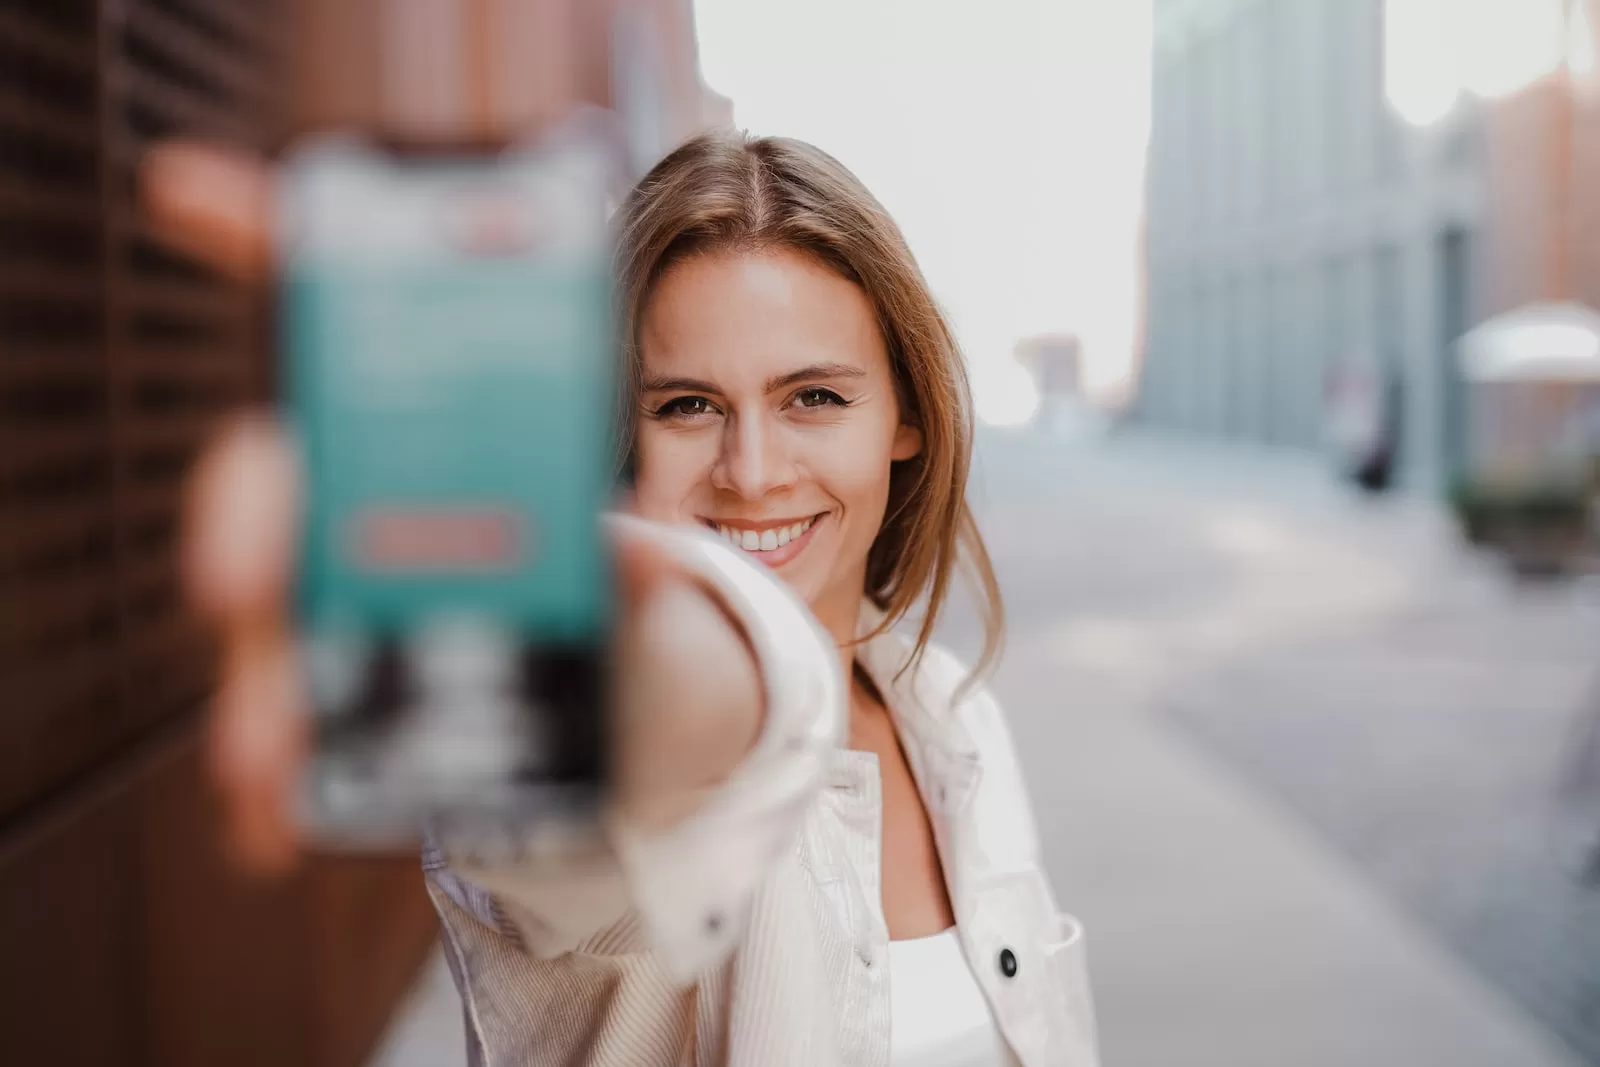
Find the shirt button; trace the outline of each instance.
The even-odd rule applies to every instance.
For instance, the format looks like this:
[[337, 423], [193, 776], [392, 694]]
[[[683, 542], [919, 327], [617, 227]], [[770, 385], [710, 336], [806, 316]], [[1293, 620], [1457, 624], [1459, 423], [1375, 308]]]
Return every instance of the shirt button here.
[[998, 961], [999, 969], [1003, 976], [1009, 979], [1015, 976], [1018, 970], [1018, 962], [1013, 952], [1008, 948], [1004, 948], [999, 952]]

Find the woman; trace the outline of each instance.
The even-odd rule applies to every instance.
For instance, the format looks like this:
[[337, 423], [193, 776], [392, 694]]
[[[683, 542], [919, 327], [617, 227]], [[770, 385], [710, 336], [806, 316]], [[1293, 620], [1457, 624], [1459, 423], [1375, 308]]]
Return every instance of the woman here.
[[[789, 583], [833, 638], [849, 685], [849, 738], [819, 795], [783, 776], [781, 746], [762, 745], [762, 696], [737, 624], [650, 552], [648, 531], [627, 533], [622, 549], [632, 597], [623, 622], [620, 860], [581, 870], [505, 867], [431, 849], [426, 864], [476, 1063], [513, 1064], [1093, 1064], [1097, 1057], [1078, 926], [1055, 911], [1018, 766], [999, 708], [962, 667], [928, 641], [960, 559], [976, 577], [988, 614], [987, 660], [998, 643], [1000, 608], [986, 553], [963, 496], [973, 439], [963, 360], [895, 224], [853, 175], [826, 154], [797, 141], [717, 133], [696, 138], [661, 161], [622, 208], [619, 269], [626, 365], [624, 463], [639, 516], [709, 529]], [[292, 475], [270, 431], [243, 429], [214, 454], [199, 478], [190, 562], [198, 602], [222, 624], [229, 667], [219, 703], [217, 761], [241, 837], [260, 853], [282, 854], [281, 799], [294, 745], [280, 710], [295, 699], [283, 627], [270, 623], [286, 571], [287, 507], [272, 510], [273, 543], [243, 552], [224, 518], [246, 467], [287, 501]], [[924, 602], [915, 638], [890, 629]]]

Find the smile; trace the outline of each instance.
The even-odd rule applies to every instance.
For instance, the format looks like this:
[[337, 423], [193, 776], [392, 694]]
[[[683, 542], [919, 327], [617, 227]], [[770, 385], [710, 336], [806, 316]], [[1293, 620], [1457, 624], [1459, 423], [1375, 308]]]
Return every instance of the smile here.
[[779, 566], [796, 556], [809, 543], [815, 524], [827, 513], [821, 513], [804, 519], [774, 523], [753, 524], [733, 522], [726, 523], [708, 519], [702, 521], [731, 545], [742, 550], [769, 566]]

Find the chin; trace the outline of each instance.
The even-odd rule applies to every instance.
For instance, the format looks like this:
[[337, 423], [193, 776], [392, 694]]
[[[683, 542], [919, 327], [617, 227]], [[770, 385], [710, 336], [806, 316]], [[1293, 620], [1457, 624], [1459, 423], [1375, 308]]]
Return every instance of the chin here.
[[787, 573], [780, 569], [774, 573], [803, 600], [810, 606], [814, 607], [824, 590], [823, 584], [809, 567], [804, 571], [797, 573]]

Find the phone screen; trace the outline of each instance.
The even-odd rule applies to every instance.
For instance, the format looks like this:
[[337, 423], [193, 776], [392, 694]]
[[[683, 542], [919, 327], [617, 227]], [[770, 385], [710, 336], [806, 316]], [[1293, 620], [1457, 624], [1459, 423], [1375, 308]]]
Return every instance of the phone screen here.
[[479, 158], [397, 157], [356, 141], [328, 141], [305, 147], [287, 161], [281, 195], [283, 330], [292, 421], [306, 474], [296, 607], [317, 738], [305, 797], [308, 817], [324, 836], [360, 843], [407, 838], [438, 818], [527, 818], [592, 811], [604, 781], [603, 681], [611, 600], [607, 559], [597, 522], [612, 490], [614, 355], [604, 153], [576, 137], [557, 145]]

